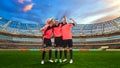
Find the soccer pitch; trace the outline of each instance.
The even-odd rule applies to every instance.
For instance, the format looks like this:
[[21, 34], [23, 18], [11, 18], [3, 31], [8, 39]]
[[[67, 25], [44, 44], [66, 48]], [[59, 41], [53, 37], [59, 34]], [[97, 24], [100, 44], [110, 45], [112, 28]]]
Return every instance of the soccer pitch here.
[[[49, 63], [48, 60], [48, 53], [46, 54], [45, 63], [44, 65], [41, 65], [41, 52], [39, 51], [0, 51], [0, 68], [120, 68], [120, 51], [84, 51], [82, 52], [78, 51], [74, 51], [73, 60], [74, 60], [73, 64], [69, 64], [69, 62], [61, 63]], [[53, 60], [54, 58], [54, 50], [53, 52]], [[69, 58], [69, 53], [68, 56]]]

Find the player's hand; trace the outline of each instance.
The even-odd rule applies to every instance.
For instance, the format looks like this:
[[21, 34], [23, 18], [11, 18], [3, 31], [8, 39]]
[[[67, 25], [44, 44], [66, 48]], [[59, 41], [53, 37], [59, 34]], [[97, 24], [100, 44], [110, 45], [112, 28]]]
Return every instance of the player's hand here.
[[70, 18], [70, 20], [73, 20], [73, 18]]

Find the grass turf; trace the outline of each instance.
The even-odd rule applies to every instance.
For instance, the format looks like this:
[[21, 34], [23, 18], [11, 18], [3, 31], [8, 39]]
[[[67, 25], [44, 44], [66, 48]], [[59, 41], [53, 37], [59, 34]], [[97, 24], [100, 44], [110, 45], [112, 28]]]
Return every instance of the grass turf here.
[[[22, 52], [20, 51], [0, 51], [0, 68], [120, 68], [120, 52], [118, 51], [98, 51], [86, 52], [82, 52], [74, 51], [74, 55], [73, 58], [74, 62], [73, 64], [69, 64], [69, 62], [63, 63], [50, 63], [47, 61], [48, 57], [44, 58], [47, 60], [45, 60], [45, 64], [43, 65], [40, 64], [41, 58], [41, 52], [37, 51]], [[54, 57], [54, 53], [53, 51], [53, 55]], [[47, 55], [45, 56], [48, 56], [48, 52]]]

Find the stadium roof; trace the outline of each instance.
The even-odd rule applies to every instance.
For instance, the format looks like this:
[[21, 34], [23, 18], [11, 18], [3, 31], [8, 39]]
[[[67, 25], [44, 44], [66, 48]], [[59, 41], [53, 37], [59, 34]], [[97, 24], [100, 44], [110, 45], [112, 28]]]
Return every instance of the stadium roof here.
[[[99, 34], [97, 35], [102, 34], [107, 34], [111, 33], [118, 32], [120, 31], [120, 17], [117, 18], [109, 21], [107, 21], [103, 23], [89, 24], [79, 24], [72, 28], [72, 31], [74, 35], [94, 35]], [[28, 34], [33, 35], [39, 35], [41, 34], [39, 30], [41, 30], [39, 29], [45, 25], [43, 24], [33, 24], [23, 23], [19, 22], [6, 19], [2, 17], [0, 17], [0, 32], [5, 32], [17, 34], [23, 34], [30, 35]]]

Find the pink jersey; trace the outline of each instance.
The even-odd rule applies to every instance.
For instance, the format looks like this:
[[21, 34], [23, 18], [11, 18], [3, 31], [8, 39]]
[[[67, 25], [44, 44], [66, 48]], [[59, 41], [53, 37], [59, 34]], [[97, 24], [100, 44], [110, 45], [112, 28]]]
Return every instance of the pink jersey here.
[[73, 25], [73, 23], [69, 23], [62, 26], [62, 36], [63, 40], [73, 39], [72, 38], [72, 34], [71, 29]]
[[48, 25], [46, 25], [43, 29], [42, 27], [43, 34], [44, 32], [43, 38], [51, 39], [50, 38], [52, 37], [52, 33], [53, 31], [52, 27], [51, 27]]
[[58, 24], [58, 26], [54, 26], [53, 30], [54, 34], [54, 37], [58, 37], [62, 36], [62, 24]]

